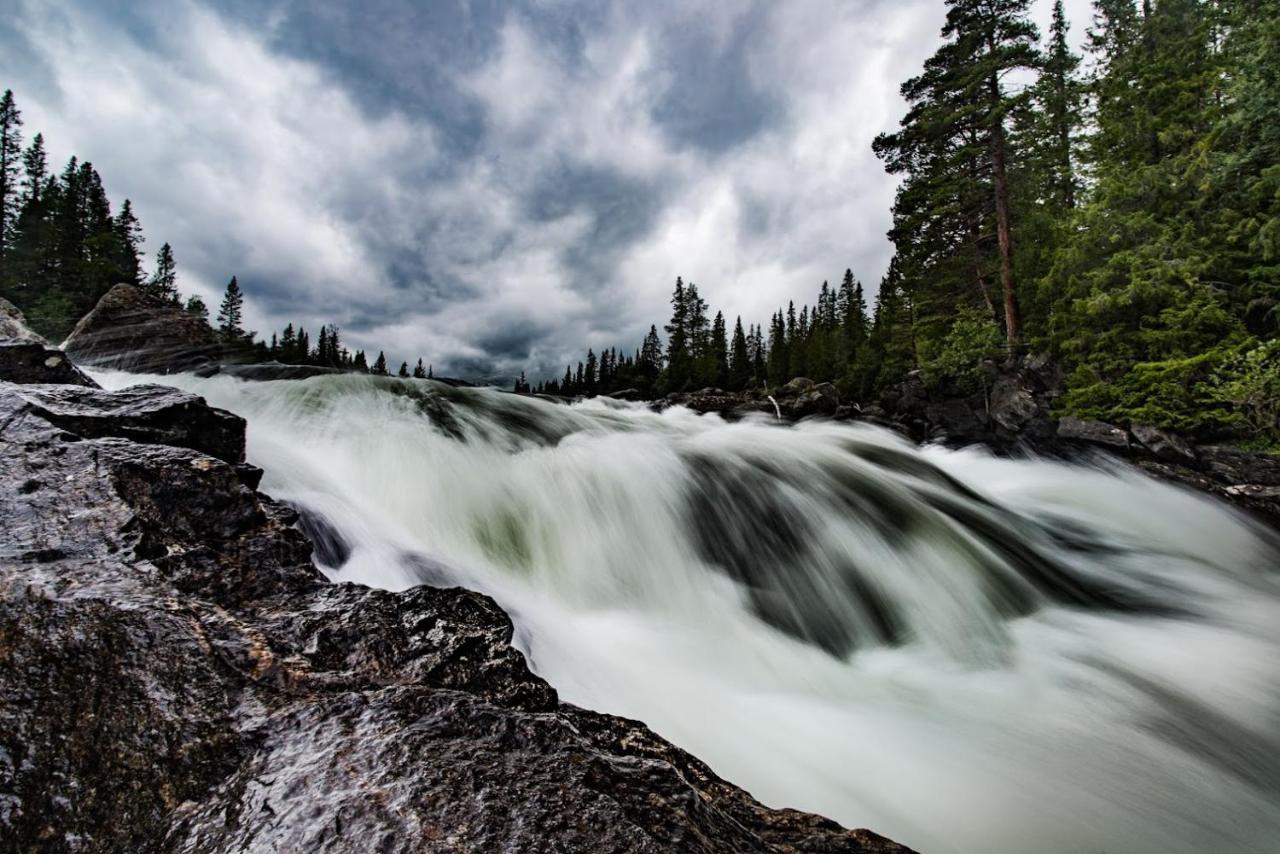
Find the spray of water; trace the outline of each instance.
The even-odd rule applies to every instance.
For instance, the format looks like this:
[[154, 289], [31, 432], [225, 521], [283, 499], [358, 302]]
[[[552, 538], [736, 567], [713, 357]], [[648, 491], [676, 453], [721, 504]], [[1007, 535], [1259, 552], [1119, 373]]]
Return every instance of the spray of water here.
[[[420, 583], [461, 584], [489, 592], [511, 612], [530, 664], [574, 703], [643, 720], [767, 803], [820, 812], [932, 852], [1179, 852], [1280, 850], [1280, 593], [1276, 547], [1267, 533], [1218, 504], [1128, 471], [915, 447], [875, 428], [825, 423], [780, 427], [769, 417], [734, 425], [679, 409], [658, 415], [636, 405], [599, 400], [569, 406], [423, 381], [347, 376], [264, 383], [183, 376], [165, 378], [249, 419], [249, 458], [267, 471], [263, 489], [302, 508], [329, 577], [394, 589]], [[144, 378], [106, 372], [98, 377], [109, 388]]]

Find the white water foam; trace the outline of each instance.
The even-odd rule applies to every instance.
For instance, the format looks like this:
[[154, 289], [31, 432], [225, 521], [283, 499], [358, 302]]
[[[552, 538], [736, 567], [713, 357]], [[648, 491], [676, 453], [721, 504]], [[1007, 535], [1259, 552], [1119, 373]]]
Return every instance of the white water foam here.
[[262, 490], [324, 518], [353, 548], [329, 577], [397, 590], [433, 575], [489, 592], [511, 612], [530, 662], [569, 702], [642, 720], [766, 803], [815, 811], [931, 852], [1280, 852], [1280, 591], [1274, 547], [1262, 531], [1218, 503], [1131, 472], [910, 446], [884, 430], [826, 423], [779, 427], [769, 419], [734, 425], [679, 409], [661, 414], [603, 399], [567, 406], [483, 390], [453, 390], [432, 382], [349, 376], [266, 383], [186, 376], [151, 378], [105, 372], [94, 375], [108, 388], [149, 380], [181, 386], [248, 418], [249, 460], [267, 470]]

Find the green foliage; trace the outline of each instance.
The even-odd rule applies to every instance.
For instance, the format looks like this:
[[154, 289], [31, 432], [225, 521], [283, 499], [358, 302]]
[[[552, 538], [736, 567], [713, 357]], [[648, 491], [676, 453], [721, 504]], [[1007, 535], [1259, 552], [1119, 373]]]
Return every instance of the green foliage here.
[[1153, 362], [1139, 362], [1129, 365], [1125, 373], [1117, 376], [1103, 377], [1089, 364], [1081, 364], [1068, 378], [1068, 392], [1063, 401], [1065, 411], [1086, 418], [1095, 418], [1124, 425], [1147, 424], [1196, 435], [1213, 435], [1230, 434], [1239, 425], [1239, 417], [1217, 397], [1208, 384], [1210, 379], [1225, 363], [1234, 351], [1232, 347], [1221, 347], [1196, 355]]
[[974, 391], [982, 386], [982, 363], [1003, 356], [1003, 336], [999, 326], [986, 312], [968, 307], [961, 309], [949, 331], [939, 344], [935, 352], [921, 358], [921, 368], [926, 382], [932, 385], [952, 384], [966, 391]]
[[1272, 445], [1280, 445], [1280, 339], [1274, 339], [1245, 349], [1233, 358], [1220, 365], [1213, 373], [1207, 385], [1208, 394], [1215, 402], [1229, 406], [1245, 427], [1253, 440]]

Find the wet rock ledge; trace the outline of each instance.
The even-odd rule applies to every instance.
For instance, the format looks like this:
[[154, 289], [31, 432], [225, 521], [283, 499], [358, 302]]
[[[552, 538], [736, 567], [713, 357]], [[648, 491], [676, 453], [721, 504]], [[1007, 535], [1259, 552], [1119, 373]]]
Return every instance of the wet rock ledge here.
[[[192, 396], [156, 385], [110, 394], [53, 362], [48, 379], [80, 385], [0, 382], [0, 838], [0, 849], [16, 851], [283, 851], [900, 852], [908, 850], [865, 830], [849, 830], [819, 816], [765, 807], [639, 723], [566, 705], [511, 646], [512, 623], [490, 598], [467, 590], [420, 587], [399, 594], [326, 581], [316, 572], [295, 512], [255, 490], [261, 472], [243, 463], [243, 421]], [[15, 352], [29, 382], [54, 357]]]

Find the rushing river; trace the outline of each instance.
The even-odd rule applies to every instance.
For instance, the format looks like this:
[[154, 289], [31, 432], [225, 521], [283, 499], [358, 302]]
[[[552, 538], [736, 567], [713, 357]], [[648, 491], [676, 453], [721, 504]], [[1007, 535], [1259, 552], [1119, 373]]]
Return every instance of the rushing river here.
[[[912, 445], [881, 429], [827, 422], [781, 427], [764, 420], [732, 424], [679, 409], [656, 415], [637, 405], [598, 400], [567, 406], [485, 390], [453, 389], [434, 382], [351, 376], [259, 383], [182, 376], [161, 378], [248, 418], [248, 458], [266, 470], [262, 490], [298, 506], [338, 532], [317, 556], [330, 578], [395, 589], [419, 583], [458, 584], [489, 592], [509, 610], [532, 667], [578, 705], [638, 718], [771, 806], [797, 807], [875, 830], [926, 852], [1278, 852], [1280, 841], [1280, 559], [1270, 536], [1225, 507], [1113, 464], [1093, 468]], [[140, 381], [136, 375], [96, 375], [109, 388]]]

